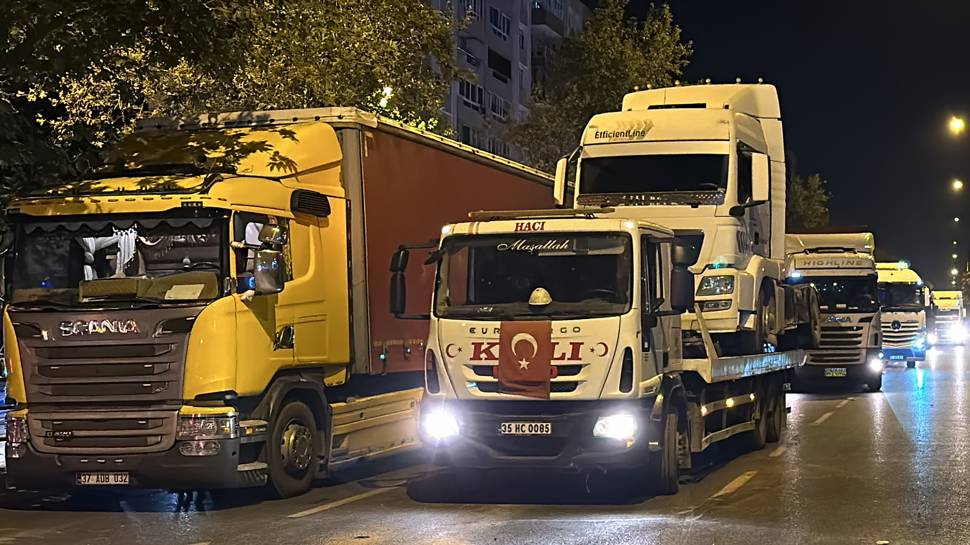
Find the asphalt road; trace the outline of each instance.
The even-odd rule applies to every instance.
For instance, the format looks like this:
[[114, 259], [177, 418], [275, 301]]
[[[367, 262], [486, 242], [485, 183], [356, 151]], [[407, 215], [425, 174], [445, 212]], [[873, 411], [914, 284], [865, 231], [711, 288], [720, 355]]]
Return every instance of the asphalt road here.
[[725, 454], [723, 463], [682, 485], [678, 496], [646, 497], [615, 482], [534, 475], [490, 475], [482, 481], [434, 470], [415, 454], [361, 467], [296, 499], [263, 502], [255, 493], [243, 492], [214, 497], [206, 493], [186, 495], [152, 491], [86, 491], [55, 494], [10, 490], [0, 494], [0, 544], [276, 544], [528, 544], [587, 543], [601, 545], [628, 543], [659, 544], [953, 544], [970, 543], [970, 388], [970, 348], [937, 349], [918, 369], [887, 368], [882, 393], [791, 394], [788, 434], [782, 443], [757, 452]]

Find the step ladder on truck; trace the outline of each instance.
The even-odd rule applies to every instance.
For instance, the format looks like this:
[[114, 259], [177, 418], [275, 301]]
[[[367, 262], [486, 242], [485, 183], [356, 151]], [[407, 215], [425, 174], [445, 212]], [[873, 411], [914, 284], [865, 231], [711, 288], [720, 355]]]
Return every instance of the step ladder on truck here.
[[[697, 260], [697, 249], [670, 229], [644, 220], [617, 217], [611, 208], [472, 213], [468, 222], [444, 226], [436, 251], [427, 260], [437, 268], [426, 355], [426, 390], [420, 429], [423, 441], [433, 450], [436, 462], [451, 467], [473, 469], [520, 468], [632, 474], [657, 493], [676, 493], [681, 471], [690, 470], [710, 446], [738, 435], [755, 450], [782, 437], [786, 420], [785, 391], [792, 369], [804, 362], [804, 351], [794, 350], [724, 357], [698, 312], [703, 347], [684, 358], [680, 314], [694, 307], [694, 274], [688, 269]], [[407, 303], [405, 274], [410, 248], [403, 244], [391, 262], [390, 308], [401, 318]], [[809, 287], [793, 288], [793, 299], [807, 302]], [[782, 324], [770, 324], [774, 331], [785, 331]]]

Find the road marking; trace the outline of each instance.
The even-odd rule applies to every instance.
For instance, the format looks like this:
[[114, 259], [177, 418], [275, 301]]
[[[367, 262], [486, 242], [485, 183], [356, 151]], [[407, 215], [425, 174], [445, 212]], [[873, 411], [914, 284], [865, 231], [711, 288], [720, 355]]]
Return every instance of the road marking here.
[[775, 449], [769, 454], [769, 457], [773, 458], [781, 456], [787, 450], [787, 446], [780, 446]]
[[288, 515], [288, 518], [300, 518], [315, 514], [335, 508], [361, 500], [397, 489], [397, 487], [390, 487], [386, 488], [380, 488], [367, 491], [347, 498], [324, 504], [296, 513]]
[[824, 414], [816, 420], [810, 424], [813, 426], [817, 426], [822, 424], [834, 414], [834, 411], [829, 411]]
[[729, 495], [735, 492], [753, 478], [757, 473], [757, 471], [748, 471], [737, 477], [726, 485], [720, 490], [708, 499], [712, 499]]
[[851, 400], [852, 399], [846, 399], [841, 401], [836, 405], [836, 409], [839, 409], [843, 407], [848, 404]]

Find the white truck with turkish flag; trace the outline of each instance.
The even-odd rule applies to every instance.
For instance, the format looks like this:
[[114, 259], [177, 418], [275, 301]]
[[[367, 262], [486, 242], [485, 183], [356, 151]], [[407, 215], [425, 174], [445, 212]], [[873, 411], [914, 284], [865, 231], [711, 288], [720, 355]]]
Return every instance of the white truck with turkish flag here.
[[411, 248], [403, 245], [391, 261], [391, 312], [399, 317], [431, 319], [425, 354], [426, 394], [422, 407], [421, 434], [440, 464], [465, 468], [514, 468], [633, 472], [659, 493], [675, 493], [681, 469], [691, 469], [697, 456], [716, 442], [741, 434], [754, 449], [780, 439], [786, 420], [785, 387], [792, 369], [805, 361], [802, 350], [723, 358], [699, 316], [706, 354], [685, 359], [682, 349], [681, 313], [694, 306], [694, 274], [688, 269], [697, 260], [697, 249], [667, 228], [648, 222], [617, 217], [613, 209], [474, 212], [469, 222], [444, 226], [439, 244], [424, 263], [437, 265], [432, 311], [428, 317], [406, 313], [405, 273]]

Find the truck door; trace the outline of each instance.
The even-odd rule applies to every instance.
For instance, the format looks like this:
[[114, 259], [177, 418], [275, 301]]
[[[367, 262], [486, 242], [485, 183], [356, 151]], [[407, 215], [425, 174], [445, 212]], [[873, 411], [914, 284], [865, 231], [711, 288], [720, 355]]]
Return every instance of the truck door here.
[[[765, 204], [750, 207], [746, 209], [743, 223], [745, 228], [739, 239], [739, 253], [748, 253], [748, 245], [752, 253], [763, 256], [769, 256], [771, 236], [770, 229], [770, 204]], [[752, 198], [752, 148], [742, 143], [737, 148], [737, 200], [739, 204], [744, 204]]]
[[[237, 388], [240, 394], [257, 392], [263, 389], [277, 370], [291, 366], [294, 360], [294, 318], [292, 297], [286, 288], [278, 294], [253, 296], [247, 300], [242, 294], [252, 289], [255, 251], [261, 246], [258, 236], [263, 225], [268, 223], [284, 225], [288, 233], [289, 219], [259, 214], [239, 212], [234, 215], [233, 226], [233, 248], [235, 259], [237, 285], [236, 306], [236, 335], [238, 346], [237, 354], [238, 359]], [[290, 244], [289, 239], [284, 252], [290, 262]], [[286, 275], [292, 280], [292, 270]]]
[[[641, 306], [643, 313], [664, 311], [670, 309], [669, 303], [666, 299], [666, 287], [669, 283], [669, 267], [664, 264], [669, 264], [670, 243], [661, 242], [648, 235], [641, 235]], [[641, 376], [648, 377], [663, 372], [669, 365], [672, 357], [676, 362], [679, 358], [680, 335], [679, 326], [680, 316], [659, 316], [654, 326], [650, 329], [644, 328], [644, 337], [641, 343], [643, 351], [642, 360], [646, 366]], [[677, 324], [676, 332], [674, 325], [675, 320]]]

